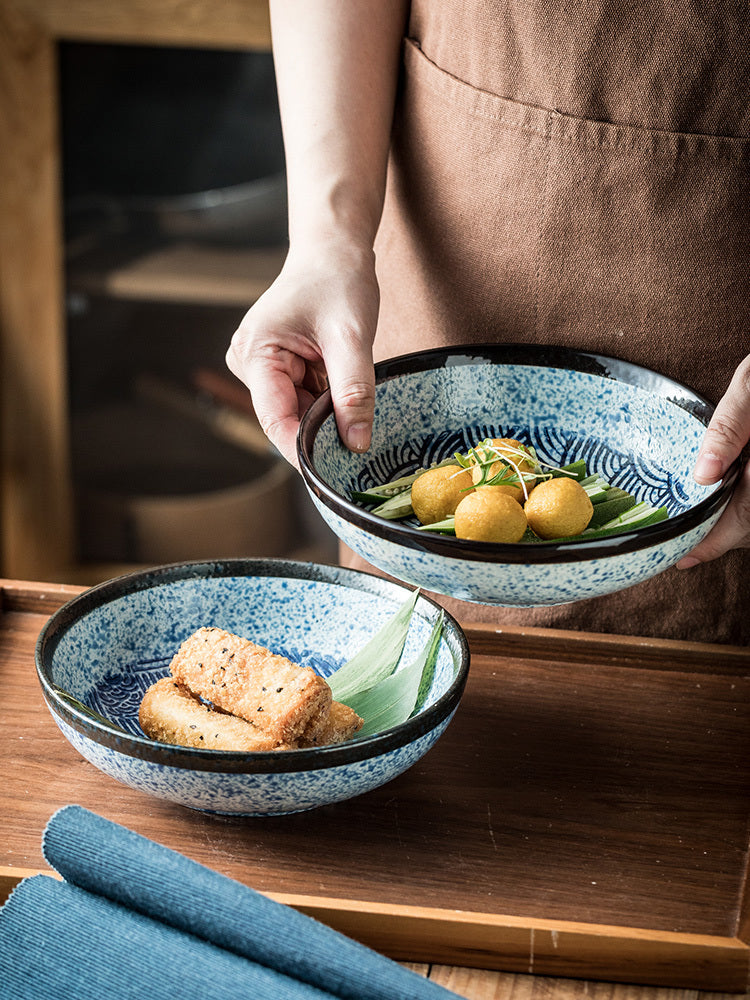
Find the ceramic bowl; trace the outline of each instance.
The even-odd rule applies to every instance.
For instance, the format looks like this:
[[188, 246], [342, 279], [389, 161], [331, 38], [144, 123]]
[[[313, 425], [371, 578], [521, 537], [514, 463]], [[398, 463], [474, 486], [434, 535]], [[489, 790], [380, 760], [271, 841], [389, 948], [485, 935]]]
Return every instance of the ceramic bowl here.
[[[212, 624], [248, 638], [326, 676], [349, 659], [405, 601], [411, 590], [366, 573], [306, 563], [257, 559], [177, 564], [122, 576], [83, 592], [53, 615], [42, 630], [36, 647], [36, 666], [46, 703], [63, 734], [83, 757], [111, 777], [144, 792], [194, 809], [223, 814], [258, 815], [296, 812], [351, 798], [388, 782], [419, 760], [444, 732], [459, 702], [468, 672], [469, 655], [466, 640], [454, 619], [446, 615], [434, 676], [420, 710], [406, 722], [370, 737], [356, 738], [336, 746], [255, 754], [182, 748], [148, 740], [138, 725], [138, 708], [146, 687], [168, 672], [168, 664], [182, 641], [203, 625]], [[402, 660], [409, 664], [425, 644], [440, 609], [430, 599], [418, 597]], [[105, 720], [92, 717], [60, 694], [60, 689]]]
[[[563, 604], [624, 589], [670, 568], [706, 535], [727, 505], [740, 472], [737, 461], [719, 486], [696, 485], [691, 474], [713, 407], [686, 387], [652, 371], [616, 359], [552, 347], [503, 345], [432, 351], [405, 356], [376, 365], [376, 400], [372, 444], [366, 455], [349, 452], [339, 438], [328, 392], [315, 401], [302, 420], [298, 441], [299, 465], [315, 505], [337, 536], [371, 565], [395, 578], [439, 594], [481, 604], [524, 607]], [[511, 437], [534, 446], [540, 458], [558, 466], [585, 458], [589, 473], [598, 472], [609, 481], [657, 507], [666, 506], [670, 517], [661, 523], [607, 538], [528, 544], [501, 544], [469, 541], [417, 530], [416, 522], [385, 521], [350, 500], [351, 495], [464, 451], [485, 437]]]

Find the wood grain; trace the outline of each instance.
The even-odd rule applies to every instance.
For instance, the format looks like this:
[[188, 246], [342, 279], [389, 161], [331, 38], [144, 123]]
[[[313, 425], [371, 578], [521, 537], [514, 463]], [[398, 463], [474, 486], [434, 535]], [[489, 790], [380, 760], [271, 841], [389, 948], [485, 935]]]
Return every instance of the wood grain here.
[[[637, 666], [629, 642], [618, 657], [610, 639], [604, 664], [591, 654], [597, 638], [581, 636], [578, 657], [574, 638], [540, 629], [527, 659], [517, 630], [504, 632], [493, 656], [487, 643], [474, 656], [466, 696], [449, 730], [425, 759], [386, 787], [349, 802], [296, 816], [256, 819], [210, 817], [145, 797], [101, 775], [65, 743], [46, 709], [33, 671], [33, 645], [52, 603], [78, 591], [8, 583], [2, 588], [4, 613], [0, 619], [0, 655], [6, 735], [5, 862], [19, 868], [44, 868], [39, 842], [44, 824], [59, 805], [73, 800], [220, 871], [301, 907], [399, 959], [502, 969], [511, 973], [619, 979], [680, 987], [745, 990], [749, 948], [737, 935], [740, 899], [743, 894], [750, 804], [749, 652], [744, 672], [714, 670], [722, 649], [704, 648], [702, 669], [694, 661], [698, 651], [685, 645], [684, 669], [673, 669], [681, 650], [671, 646], [669, 670]], [[537, 657], [540, 645], [565, 651], [559, 662]], [[40, 592], [40, 614], [31, 612], [35, 587]], [[504, 656], [504, 641], [515, 653]]]

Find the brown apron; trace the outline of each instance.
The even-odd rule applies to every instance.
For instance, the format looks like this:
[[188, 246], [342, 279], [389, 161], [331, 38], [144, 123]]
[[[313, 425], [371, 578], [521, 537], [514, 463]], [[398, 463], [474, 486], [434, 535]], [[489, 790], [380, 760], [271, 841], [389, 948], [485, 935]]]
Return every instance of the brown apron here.
[[[375, 350], [377, 359], [435, 346], [484, 341], [558, 343], [628, 359], [677, 378], [716, 403], [750, 344], [750, 17], [741, 0], [675, 0], [637, 5], [615, 0], [586, 4], [571, 0], [414, 0], [396, 117], [385, 210], [376, 246], [382, 300]], [[479, 620], [745, 644], [750, 640], [750, 550], [742, 550], [686, 572], [673, 570], [619, 594], [551, 608], [505, 609], [441, 600], [464, 622]], [[348, 552], [341, 553], [345, 564], [371, 568]]]

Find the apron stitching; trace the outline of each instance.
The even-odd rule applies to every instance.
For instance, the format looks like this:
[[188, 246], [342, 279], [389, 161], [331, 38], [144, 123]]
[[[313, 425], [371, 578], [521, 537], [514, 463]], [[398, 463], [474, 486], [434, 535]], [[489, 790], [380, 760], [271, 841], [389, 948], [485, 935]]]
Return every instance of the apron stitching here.
[[538, 335], [540, 300], [541, 294], [542, 239], [542, 228], [546, 219], [548, 197], [551, 154], [551, 145], [549, 141], [552, 122], [553, 112], [548, 112], [544, 133], [546, 139], [545, 146], [545, 160], [538, 239], [535, 273], [534, 328], [534, 337]]
[[[474, 117], [491, 121], [504, 130], [513, 133], [527, 133], [555, 142], [617, 152], [640, 153], [649, 156], [663, 155], [674, 156], [677, 148], [696, 146], [704, 155], [709, 154], [716, 158], [744, 159], [750, 151], [750, 137], [703, 133], [680, 132], [595, 119], [588, 119], [497, 95], [474, 86], [436, 66], [419, 47], [418, 51], [433, 70], [447, 76], [447, 84], [419, 74], [419, 82], [447, 106], [460, 104]], [[512, 114], [488, 108], [486, 104], [495, 101], [506, 101], [516, 105], [520, 112], [545, 115], [545, 127], [541, 128], [522, 121], [512, 121]], [[557, 115], [562, 123], [573, 129], [573, 133], [550, 132], [551, 115]], [[581, 134], [588, 129], [595, 131], [596, 135]], [[475, 100], [467, 100], [472, 94]]]

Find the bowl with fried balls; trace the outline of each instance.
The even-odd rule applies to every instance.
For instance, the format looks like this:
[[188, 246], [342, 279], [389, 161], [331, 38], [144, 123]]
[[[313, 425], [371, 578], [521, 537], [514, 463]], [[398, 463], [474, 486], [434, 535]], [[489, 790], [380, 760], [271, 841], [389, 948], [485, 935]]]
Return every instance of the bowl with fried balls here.
[[691, 474], [714, 407], [691, 389], [653, 371], [619, 359], [557, 347], [506, 344], [430, 350], [377, 363], [373, 440], [367, 453], [350, 452], [339, 437], [329, 390], [319, 397], [303, 416], [298, 437], [298, 462], [313, 503], [340, 540], [377, 570], [432, 593], [479, 604], [524, 607], [565, 604], [622, 590], [665, 571], [698, 544], [722, 515], [739, 477], [739, 459], [716, 486], [698, 485]]

